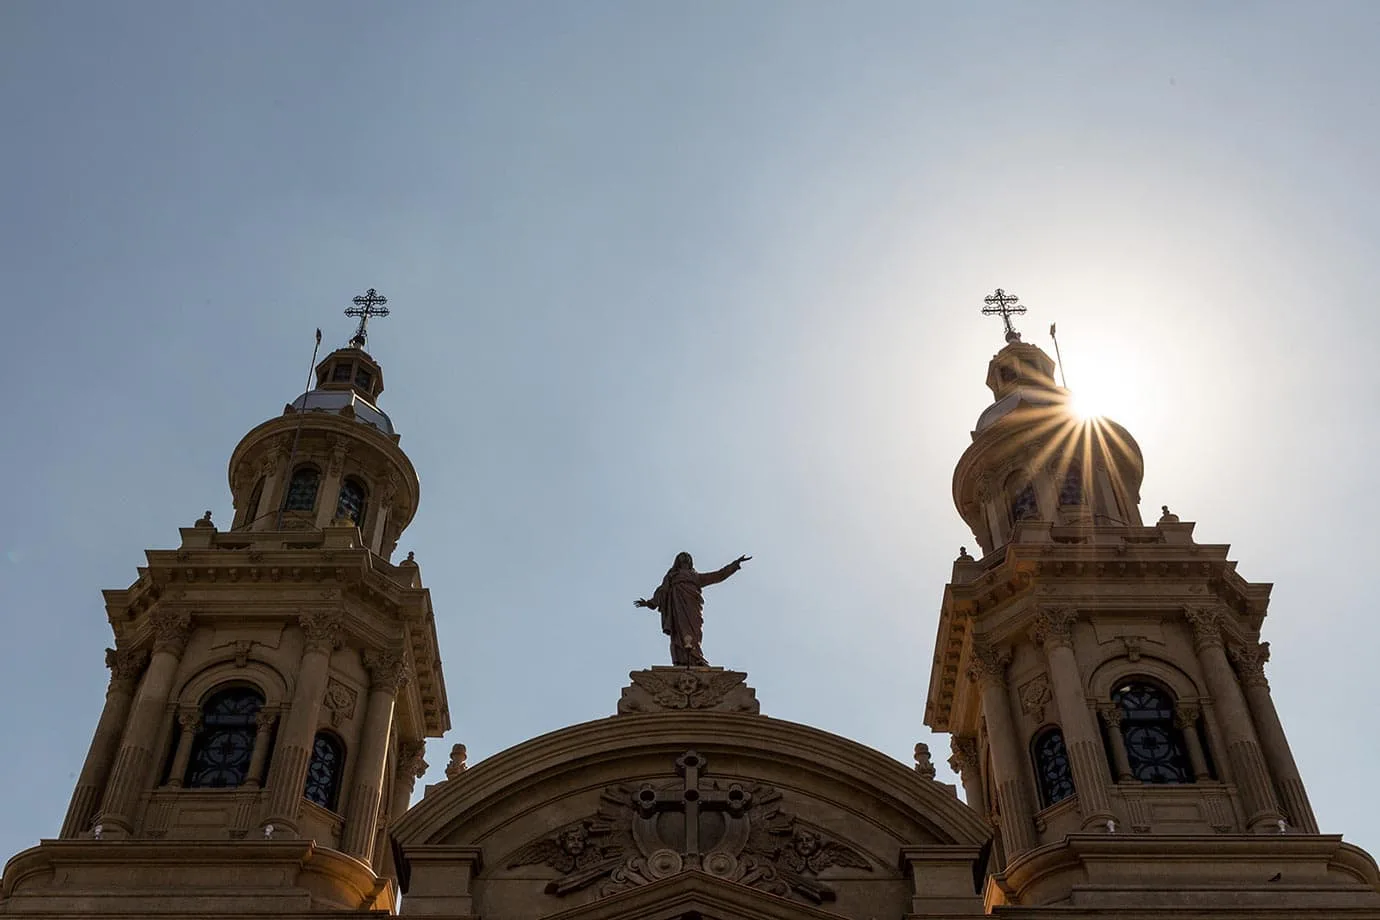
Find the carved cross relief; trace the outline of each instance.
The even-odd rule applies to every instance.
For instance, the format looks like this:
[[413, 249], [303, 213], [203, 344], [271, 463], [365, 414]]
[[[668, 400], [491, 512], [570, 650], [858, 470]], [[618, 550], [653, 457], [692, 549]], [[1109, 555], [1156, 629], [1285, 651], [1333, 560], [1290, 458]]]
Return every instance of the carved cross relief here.
[[505, 861], [508, 869], [541, 863], [563, 874], [546, 885], [547, 894], [562, 896], [602, 881], [598, 896], [605, 896], [695, 869], [716, 877], [783, 896], [794, 893], [816, 904], [835, 899], [834, 889], [817, 876], [831, 865], [873, 871], [872, 863], [854, 848], [833, 840], [780, 809], [781, 794], [771, 787], [733, 782], [724, 787], [705, 778], [706, 759], [693, 749], [675, 760], [678, 781], [665, 784], [644, 783], [636, 789], [614, 785], [603, 790], [599, 813], [522, 848]]

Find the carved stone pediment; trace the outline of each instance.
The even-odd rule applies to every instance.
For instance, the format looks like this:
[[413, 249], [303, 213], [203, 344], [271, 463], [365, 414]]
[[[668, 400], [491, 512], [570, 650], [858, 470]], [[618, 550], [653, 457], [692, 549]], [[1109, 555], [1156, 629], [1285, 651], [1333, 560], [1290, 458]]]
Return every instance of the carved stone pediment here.
[[503, 860], [508, 869], [541, 864], [561, 874], [545, 886], [545, 893], [560, 897], [598, 884], [598, 897], [608, 897], [692, 871], [782, 897], [794, 896], [817, 905], [834, 899], [835, 891], [820, 875], [832, 867], [873, 872], [872, 862], [856, 849], [783, 810], [781, 793], [771, 786], [707, 779], [705, 757], [689, 750], [676, 759], [678, 781], [610, 786], [602, 791], [598, 812], [530, 843]]
[[655, 667], [629, 673], [632, 683], [623, 690], [617, 709], [618, 714], [695, 710], [759, 713], [761, 709], [754, 690], [745, 684], [746, 673], [715, 667]]

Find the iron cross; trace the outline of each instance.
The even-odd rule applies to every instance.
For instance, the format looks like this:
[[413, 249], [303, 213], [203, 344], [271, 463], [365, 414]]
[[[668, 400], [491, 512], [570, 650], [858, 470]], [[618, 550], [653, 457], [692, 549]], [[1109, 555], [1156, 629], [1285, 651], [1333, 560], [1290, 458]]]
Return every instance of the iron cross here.
[[370, 288], [364, 295], [354, 296], [353, 301], [354, 306], [348, 308], [344, 311], [347, 316], [356, 316], [360, 317], [359, 325], [350, 343], [353, 346], [363, 348], [367, 335], [367, 321], [372, 316], [387, 316], [390, 312], [386, 306], [388, 301], [385, 296], [377, 294], [376, 289]]
[[1011, 316], [1023, 314], [1027, 311], [1024, 306], [1018, 305], [1019, 298], [1015, 294], [1010, 294], [999, 288], [985, 298], [985, 306], [981, 312], [985, 315], [1001, 315], [1005, 328], [1005, 338], [1008, 343], [1020, 341], [1020, 335], [1014, 328], [1011, 322]]

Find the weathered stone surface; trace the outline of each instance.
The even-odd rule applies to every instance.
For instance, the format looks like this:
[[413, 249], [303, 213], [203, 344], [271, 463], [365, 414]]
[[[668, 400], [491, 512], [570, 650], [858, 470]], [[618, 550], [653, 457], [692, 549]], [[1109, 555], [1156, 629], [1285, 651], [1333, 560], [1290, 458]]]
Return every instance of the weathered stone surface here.
[[702, 710], [759, 714], [760, 706], [753, 689], [745, 684], [746, 672], [731, 671], [716, 667], [657, 667], [629, 673], [632, 683], [623, 689], [617, 708], [618, 714]]

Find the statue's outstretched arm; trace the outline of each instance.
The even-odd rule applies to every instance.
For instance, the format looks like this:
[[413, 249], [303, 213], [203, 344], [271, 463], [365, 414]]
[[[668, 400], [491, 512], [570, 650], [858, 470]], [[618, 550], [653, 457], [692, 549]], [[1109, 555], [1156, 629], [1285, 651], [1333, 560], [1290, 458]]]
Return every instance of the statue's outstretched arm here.
[[741, 568], [741, 564], [752, 557], [745, 555], [740, 557], [722, 568], [714, 572], [698, 574], [696, 580], [701, 587], [718, 583], [725, 580]]

